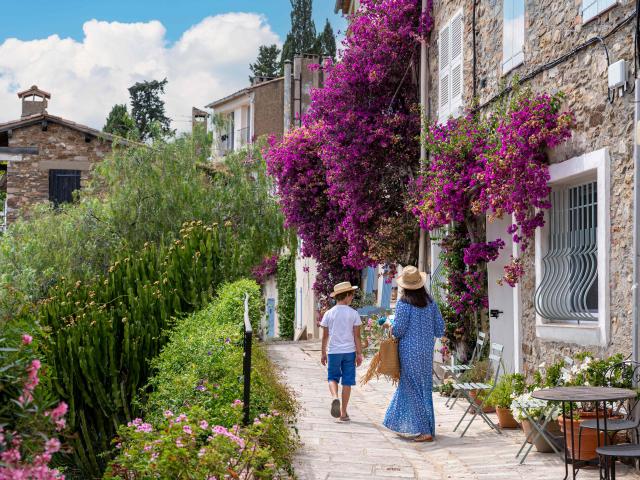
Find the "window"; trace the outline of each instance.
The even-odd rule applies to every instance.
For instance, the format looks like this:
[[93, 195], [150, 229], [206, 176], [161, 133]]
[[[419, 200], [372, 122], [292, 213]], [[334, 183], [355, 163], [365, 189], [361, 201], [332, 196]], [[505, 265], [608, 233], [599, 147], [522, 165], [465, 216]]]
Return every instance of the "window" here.
[[460, 116], [463, 103], [463, 19], [462, 9], [439, 31], [439, 106], [438, 110], [439, 122], [445, 122], [449, 116]]
[[524, 58], [523, 52], [525, 27], [524, 24], [524, 0], [503, 0], [503, 60], [502, 69], [503, 75], [524, 62]]
[[552, 321], [573, 321], [577, 322], [598, 320], [598, 256], [597, 233], [598, 224], [597, 211], [597, 181], [592, 181], [578, 185], [554, 189], [551, 196], [552, 207], [548, 216], [548, 250], [542, 260], [543, 276], [535, 295], [535, 305], [537, 313], [543, 317]]
[[585, 23], [596, 17], [607, 10], [613, 6], [617, 4], [617, 0], [582, 0], [582, 11], [583, 23]]
[[607, 148], [603, 148], [562, 162], [550, 165], [551, 209], [545, 213], [545, 226], [536, 230], [535, 239], [535, 264], [536, 286], [534, 301], [536, 316], [536, 334], [540, 339], [577, 344], [583, 346], [607, 346], [610, 336], [609, 260], [610, 250], [610, 218], [609, 213], [611, 206], [610, 161]]
[[73, 191], [80, 189], [81, 172], [78, 170], [49, 170], [49, 200], [57, 206], [63, 203], [73, 202]]

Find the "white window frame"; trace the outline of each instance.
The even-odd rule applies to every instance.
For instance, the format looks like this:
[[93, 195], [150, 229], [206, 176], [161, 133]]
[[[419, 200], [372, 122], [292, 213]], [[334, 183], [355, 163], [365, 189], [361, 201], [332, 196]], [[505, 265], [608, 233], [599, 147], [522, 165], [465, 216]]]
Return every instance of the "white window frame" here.
[[[619, 4], [619, 0], [582, 0], [580, 13], [581, 13], [583, 24], [588, 22], [596, 18], [609, 10]], [[591, 10], [595, 5], [595, 8], [592, 12]]]
[[[518, 52], [512, 52], [511, 56], [506, 59], [505, 51], [507, 40], [507, 27], [508, 29], [506, 14], [508, 3], [513, 5], [516, 2], [521, 2], [523, 6], [523, 14], [526, 7], [525, 0], [503, 0], [503, 48], [502, 71], [503, 76], [524, 63], [524, 41], [526, 33], [525, 28], [524, 17], [523, 19], [521, 27], [523, 31], [522, 39], [522, 43]], [[511, 38], [515, 37], [512, 33]], [[512, 23], [511, 26], [515, 26]]]
[[[591, 179], [597, 180], [597, 213], [598, 223], [597, 238], [598, 258], [597, 262], [598, 274], [598, 320], [591, 322], [561, 322], [545, 319], [536, 313], [536, 334], [539, 339], [569, 343], [573, 343], [583, 346], [607, 346], [610, 338], [610, 309], [609, 274], [610, 244], [610, 161], [608, 149], [604, 148], [550, 166], [550, 186], [577, 183]], [[540, 284], [542, 277], [542, 259], [548, 247], [548, 221], [545, 226], [536, 230], [535, 239], [535, 261], [536, 289]]]
[[[463, 9], [459, 9], [439, 31], [438, 38], [438, 47], [439, 51], [438, 64], [438, 123], [446, 122], [449, 117], [458, 117], [463, 113], [464, 91], [464, 48], [465, 44], [464, 31], [464, 20]], [[461, 24], [460, 33], [460, 53], [452, 63], [452, 27], [459, 18]], [[454, 68], [460, 68], [460, 94], [453, 98], [452, 87], [452, 80]], [[445, 77], [447, 78], [447, 97], [445, 102], [442, 96], [443, 91], [442, 84]], [[446, 39], [446, 57], [443, 54], [443, 38]], [[443, 58], [446, 58], [446, 64], [442, 64]]]

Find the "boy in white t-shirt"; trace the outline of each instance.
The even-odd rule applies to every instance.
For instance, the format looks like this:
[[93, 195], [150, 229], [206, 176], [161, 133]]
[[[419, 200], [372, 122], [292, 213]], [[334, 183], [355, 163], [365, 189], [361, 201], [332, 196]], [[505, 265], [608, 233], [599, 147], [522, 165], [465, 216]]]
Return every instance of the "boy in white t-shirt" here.
[[[352, 287], [350, 282], [343, 282], [334, 286], [334, 290], [331, 295], [336, 301], [336, 305], [325, 313], [320, 324], [323, 328], [321, 365], [328, 365], [328, 375], [329, 389], [332, 396], [331, 415], [343, 421], [350, 421], [347, 410], [352, 387], [356, 382], [356, 366], [360, 366], [363, 360], [360, 336], [360, 329], [361, 321], [357, 311], [350, 307], [354, 297], [354, 292], [359, 287]], [[338, 384], [341, 380], [342, 386], [342, 405], [338, 393]]]

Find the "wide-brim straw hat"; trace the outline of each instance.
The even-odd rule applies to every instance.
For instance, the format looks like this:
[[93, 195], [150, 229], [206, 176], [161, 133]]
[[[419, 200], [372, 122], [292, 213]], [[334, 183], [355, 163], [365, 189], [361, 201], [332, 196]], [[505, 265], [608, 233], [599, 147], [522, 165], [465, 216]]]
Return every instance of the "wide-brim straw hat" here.
[[403, 269], [402, 275], [398, 278], [397, 283], [400, 287], [406, 290], [414, 290], [425, 287], [427, 275], [423, 272], [419, 272], [417, 268], [413, 266], [408, 266]]
[[334, 286], [333, 292], [329, 295], [333, 298], [337, 295], [348, 292], [352, 292], [358, 289], [358, 287], [356, 286], [352, 286], [350, 282], [346, 281], [348, 282], [342, 282]]

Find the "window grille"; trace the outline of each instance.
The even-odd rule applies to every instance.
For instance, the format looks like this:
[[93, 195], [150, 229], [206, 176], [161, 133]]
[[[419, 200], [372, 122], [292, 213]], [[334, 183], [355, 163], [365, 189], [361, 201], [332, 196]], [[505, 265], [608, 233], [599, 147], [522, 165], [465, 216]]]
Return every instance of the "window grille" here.
[[73, 192], [80, 189], [81, 173], [79, 170], [49, 170], [49, 199], [56, 207], [62, 203], [68, 203], [73, 201]]
[[[429, 291], [430, 294], [434, 300], [438, 305], [442, 305], [445, 300], [445, 296], [444, 285], [446, 282], [444, 275], [443, 263], [440, 255], [436, 255], [432, 260], [432, 270], [430, 278]], [[439, 246], [442, 239], [446, 234], [446, 228], [441, 228], [430, 232], [430, 236], [433, 243]]]
[[551, 195], [552, 208], [549, 213], [548, 232], [548, 250], [542, 259], [542, 278], [535, 294], [535, 311], [544, 318], [553, 321], [598, 321], [598, 294], [597, 201], [597, 181], [583, 184], [554, 190]]

